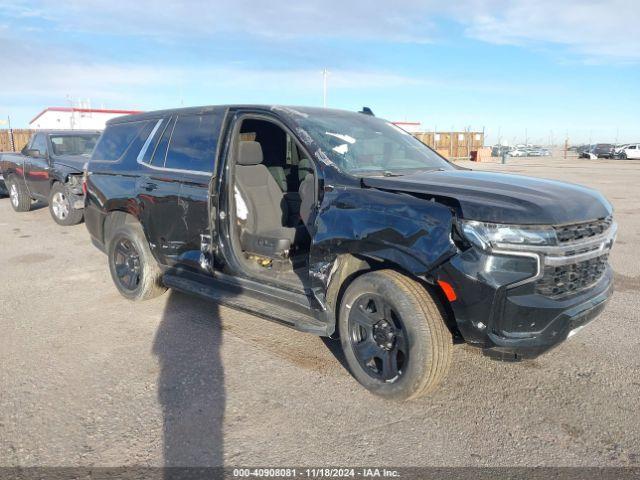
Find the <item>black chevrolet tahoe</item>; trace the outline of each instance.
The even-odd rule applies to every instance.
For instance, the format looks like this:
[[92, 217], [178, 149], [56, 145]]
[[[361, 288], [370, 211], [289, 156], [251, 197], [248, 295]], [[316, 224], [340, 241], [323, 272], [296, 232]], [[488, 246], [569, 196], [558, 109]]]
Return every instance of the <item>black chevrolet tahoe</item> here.
[[82, 187], [83, 166], [89, 159], [91, 153], [100, 135], [100, 131], [72, 130], [42, 130], [33, 134], [27, 145], [18, 153], [9, 152], [0, 154], [0, 173], [4, 178], [13, 209], [18, 212], [25, 212], [31, 210], [34, 200], [47, 202], [52, 218], [60, 225], [74, 225], [82, 221], [84, 202]]
[[612, 292], [612, 274], [607, 259], [617, 231], [610, 204], [596, 191], [576, 185], [521, 176], [471, 171], [452, 164], [394, 124], [367, 114], [328, 109], [269, 106], [213, 106], [144, 113], [110, 120], [85, 171], [85, 222], [95, 245], [106, 252], [113, 281], [122, 295], [134, 301], [152, 298], [171, 288], [197, 295], [315, 335], [339, 337], [351, 373], [364, 387], [387, 398], [410, 399], [429, 392], [443, 379], [450, 365], [453, 343], [465, 341], [482, 348], [486, 354], [505, 360], [533, 358], [570, 337], [601, 312]]

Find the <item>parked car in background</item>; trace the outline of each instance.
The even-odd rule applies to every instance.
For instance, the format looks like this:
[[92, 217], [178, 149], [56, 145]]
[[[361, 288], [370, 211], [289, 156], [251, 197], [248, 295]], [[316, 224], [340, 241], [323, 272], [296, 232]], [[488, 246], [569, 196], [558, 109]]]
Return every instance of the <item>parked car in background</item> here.
[[544, 154], [544, 150], [542, 148], [536, 147], [532, 147], [528, 149], [527, 149], [526, 153], [527, 155], [526, 156], [536, 157], [545, 155]]
[[508, 152], [508, 155], [512, 157], [522, 157], [527, 156], [527, 151], [523, 149], [514, 148]]
[[83, 219], [84, 199], [81, 182], [84, 165], [87, 161], [100, 135], [100, 131], [39, 131], [33, 135], [21, 153], [5, 153], [0, 155], [0, 171], [3, 175], [10, 196], [13, 209], [18, 212], [30, 211], [34, 200], [48, 202], [51, 215], [59, 225], [71, 225], [79, 223]]
[[589, 158], [588, 151], [590, 150], [591, 146], [592, 145], [580, 145], [575, 148], [575, 150], [578, 154], [579, 159], [580, 158]]
[[613, 158], [614, 152], [614, 145], [603, 143], [593, 145], [585, 151], [581, 153], [580, 158]]
[[616, 145], [614, 148], [614, 158], [620, 158], [620, 156], [623, 150], [632, 144], [622, 144], [620, 145]]
[[491, 153], [492, 157], [501, 157], [504, 155], [508, 154], [511, 148], [511, 147], [507, 146], [503, 146], [497, 145], [492, 147], [492, 151]]
[[640, 144], [628, 144], [618, 152], [617, 156], [621, 159], [640, 159]]
[[412, 136], [385, 120], [358, 113], [322, 108], [234, 105], [190, 108], [152, 112], [110, 120], [86, 169], [85, 223], [94, 244], [103, 251], [115, 286], [127, 300], [146, 300], [162, 294], [169, 287], [234, 307], [312, 334], [339, 337], [349, 369], [362, 386], [385, 398], [410, 399], [432, 391], [448, 372], [454, 338], [483, 348], [486, 354], [505, 360], [536, 357], [574, 334], [601, 312], [612, 292], [612, 272], [607, 260], [616, 232], [611, 205], [601, 194], [585, 187], [517, 175], [470, 171], [454, 165]]

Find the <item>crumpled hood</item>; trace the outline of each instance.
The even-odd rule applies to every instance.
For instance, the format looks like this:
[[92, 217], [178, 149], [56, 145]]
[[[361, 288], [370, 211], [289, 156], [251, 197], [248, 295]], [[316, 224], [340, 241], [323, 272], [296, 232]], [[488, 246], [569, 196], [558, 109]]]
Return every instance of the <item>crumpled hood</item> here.
[[54, 158], [54, 162], [59, 165], [75, 170], [79, 173], [81, 173], [85, 164], [90, 160], [90, 156], [78, 155], [56, 155]]
[[466, 170], [448, 170], [427, 172], [397, 177], [387, 177], [363, 178], [364, 184], [371, 187], [388, 190], [450, 198], [458, 202], [461, 208], [463, 218], [473, 220], [499, 223], [522, 224], [543, 224], [552, 225], [583, 222], [609, 216], [612, 212], [612, 207], [602, 194], [592, 189], [573, 184], [524, 176]]

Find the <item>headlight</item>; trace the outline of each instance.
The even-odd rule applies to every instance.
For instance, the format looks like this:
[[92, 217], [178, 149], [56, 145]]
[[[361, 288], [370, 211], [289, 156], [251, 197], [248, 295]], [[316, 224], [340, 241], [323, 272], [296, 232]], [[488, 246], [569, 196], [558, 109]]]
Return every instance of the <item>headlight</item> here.
[[538, 226], [525, 226], [488, 223], [473, 221], [459, 221], [464, 237], [471, 243], [484, 250], [490, 250], [494, 248], [501, 249], [520, 249], [524, 246], [550, 246], [557, 245], [557, 239], [555, 231], [552, 227]]

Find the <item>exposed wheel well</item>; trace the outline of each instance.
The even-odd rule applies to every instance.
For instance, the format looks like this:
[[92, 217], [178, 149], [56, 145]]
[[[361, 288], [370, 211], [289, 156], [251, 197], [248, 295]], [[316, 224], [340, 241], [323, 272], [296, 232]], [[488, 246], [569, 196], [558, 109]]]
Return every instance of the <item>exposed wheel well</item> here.
[[104, 222], [103, 235], [103, 243], [106, 245], [113, 231], [120, 226], [126, 224], [139, 224], [140, 222], [132, 215], [123, 211], [116, 210], [109, 212]]

